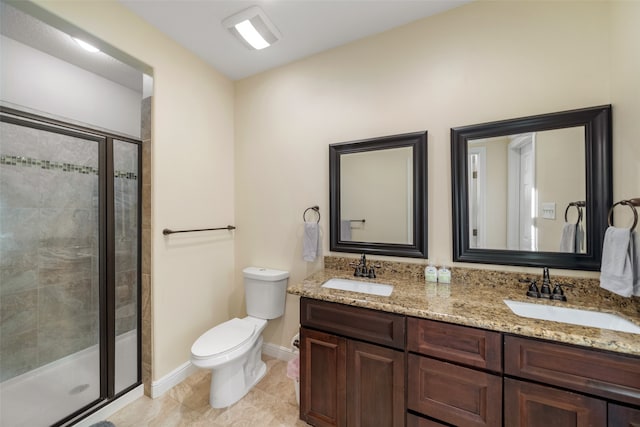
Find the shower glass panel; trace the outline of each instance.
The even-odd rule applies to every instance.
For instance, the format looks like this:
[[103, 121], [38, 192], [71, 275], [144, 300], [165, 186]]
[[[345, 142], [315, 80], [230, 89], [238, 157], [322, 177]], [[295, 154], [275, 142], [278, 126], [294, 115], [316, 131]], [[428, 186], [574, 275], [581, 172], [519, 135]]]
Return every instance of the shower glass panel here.
[[40, 123], [2, 116], [0, 126], [0, 426], [40, 426], [50, 425], [100, 399], [100, 259], [101, 251], [99, 182], [101, 151], [105, 138]]
[[140, 275], [139, 254], [139, 208], [138, 204], [140, 188], [139, 169], [139, 145], [117, 140], [113, 140], [114, 185], [114, 221], [115, 243], [115, 304], [116, 308], [115, 321], [115, 394], [124, 391], [138, 381], [138, 297], [138, 282]]

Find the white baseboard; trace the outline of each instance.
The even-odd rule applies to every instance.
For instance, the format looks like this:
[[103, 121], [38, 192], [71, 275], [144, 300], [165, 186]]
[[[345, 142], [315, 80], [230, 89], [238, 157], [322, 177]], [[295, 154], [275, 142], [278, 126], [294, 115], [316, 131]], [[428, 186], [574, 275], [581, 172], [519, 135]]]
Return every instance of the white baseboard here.
[[188, 361], [187, 361], [162, 378], [151, 383], [150, 392], [153, 399], [160, 397], [173, 387], [180, 383], [199, 369]]
[[270, 343], [264, 343], [262, 349], [262, 353], [268, 356], [273, 357], [280, 360], [288, 361], [294, 358], [297, 353], [292, 350], [292, 349], [274, 344]]

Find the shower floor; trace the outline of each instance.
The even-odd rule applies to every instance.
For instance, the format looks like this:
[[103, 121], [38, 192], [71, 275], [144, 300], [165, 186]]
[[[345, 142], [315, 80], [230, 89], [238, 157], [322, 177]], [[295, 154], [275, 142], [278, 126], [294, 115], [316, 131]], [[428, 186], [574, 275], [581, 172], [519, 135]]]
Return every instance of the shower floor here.
[[[31, 427], [48, 426], [99, 398], [99, 349], [96, 345], [6, 381], [0, 384], [0, 426]], [[137, 331], [134, 330], [116, 337], [116, 369], [115, 390], [121, 390], [137, 381]]]

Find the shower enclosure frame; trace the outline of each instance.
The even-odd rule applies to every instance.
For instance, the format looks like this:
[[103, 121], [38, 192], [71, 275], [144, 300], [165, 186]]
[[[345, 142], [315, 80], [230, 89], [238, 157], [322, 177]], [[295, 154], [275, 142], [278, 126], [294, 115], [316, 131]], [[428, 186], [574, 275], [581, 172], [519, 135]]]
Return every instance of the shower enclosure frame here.
[[[99, 338], [98, 343], [99, 347], [100, 393], [97, 399], [54, 423], [53, 427], [70, 425], [79, 421], [142, 384], [141, 376], [142, 344], [142, 296], [141, 287], [142, 271], [142, 140], [100, 129], [93, 128], [0, 105], [0, 121], [98, 142], [98, 172], [99, 200], [98, 204], [99, 232]], [[137, 330], [136, 345], [137, 356], [136, 365], [136, 382], [115, 393], [116, 312], [116, 266], [114, 164], [113, 149], [114, 141], [120, 141], [137, 145], [137, 201], [136, 296], [136, 326]]]

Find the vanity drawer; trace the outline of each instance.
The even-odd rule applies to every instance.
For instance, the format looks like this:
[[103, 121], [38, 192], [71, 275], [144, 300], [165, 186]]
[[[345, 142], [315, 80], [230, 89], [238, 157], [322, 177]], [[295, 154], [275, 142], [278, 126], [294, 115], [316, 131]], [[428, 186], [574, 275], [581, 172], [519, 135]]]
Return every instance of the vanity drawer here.
[[501, 337], [500, 333], [423, 319], [409, 317], [407, 321], [407, 347], [410, 351], [474, 367], [500, 372], [502, 362]]
[[640, 358], [636, 357], [604, 352], [565, 345], [512, 336], [505, 336], [505, 373], [511, 375], [571, 389], [640, 406]]
[[420, 417], [410, 413], [407, 413], [407, 427], [446, 427], [446, 425], [429, 419]]
[[408, 408], [433, 418], [458, 426], [497, 426], [502, 425], [502, 380], [500, 376], [412, 354], [408, 354]]
[[322, 301], [305, 298], [300, 299], [300, 322], [304, 327], [314, 328], [344, 336], [394, 348], [404, 350], [405, 346], [405, 317], [401, 315]]

